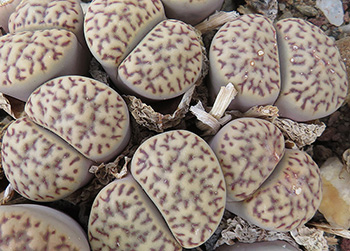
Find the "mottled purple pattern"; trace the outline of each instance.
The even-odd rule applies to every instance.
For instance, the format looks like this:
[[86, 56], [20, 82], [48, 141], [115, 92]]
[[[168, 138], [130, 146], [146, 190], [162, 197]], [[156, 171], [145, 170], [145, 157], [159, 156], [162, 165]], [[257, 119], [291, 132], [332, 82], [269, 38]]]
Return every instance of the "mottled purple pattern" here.
[[289, 231], [304, 224], [312, 218], [319, 207], [322, 197], [322, 182], [318, 166], [309, 155], [302, 151], [296, 150], [286, 149], [285, 154], [273, 173], [254, 195], [250, 198], [245, 200], [243, 204], [243, 210], [250, 215], [249, 220], [258, 225], [264, 228], [280, 231]]
[[175, 240], [160, 214], [142, 189], [130, 175], [125, 178], [117, 180], [105, 186], [97, 196], [94, 201], [90, 215], [88, 232], [89, 240], [93, 250], [159, 250], [168, 251], [182, 250], [181, 246]]
[[215, 155], [205, 141], [198, 136], [188, 131], [182, 130], [176, 130], [160, 134], [148, 139], [136, 151], [131, 164], [131, 172], [135, 178], [147, 193], [163, 215], [175, 237], [183, 247], [190, 248], [198, 246], [205, 242], [214, 232], [218, 225], [224, 212], [226, 197], [225, 181], [218, 161]]
[[318, 27], [301, 19], [290, 18], [279, 21], [276, 25], [276, 28], [279, 40], [278, 43], [281, 53], [281, 63], [282, 85], [280, 96], [276, 102], [276, 106], [280, 109], [280, 115], [290, 118], [297, 121], [304, 121], [311, 120], [326, 116], [332, 113], [341, 106], [346, 97], [348, 86], [348, 82], [344, 63], [337, 48], [333, 39], [329, 37]]
[[9, 126], [4, 134], [1, 152], [3, 169], [8, 180], [16, 191], [23, 196], [31, 200], [40, 201], [54, 201], [65, 197], [87, 183], [93, 177], [88, 171], [92, 163], [72, 148], [65, 142], [50, 132], [35, 124], [26, 117], [18, 119]]
[[229, 198], [231, 200], [239, 201], [247, 198], [253, 194], [261, 185], [272, 172], [282, 157], [284, 152], [284, 138], [280, 130], [270, 122], [262, 119], [252, 118], [240, 118], [232, 121], [223, 127], [214, 137], [211, 141], [210, 145], [218, 158], [224, 174]]

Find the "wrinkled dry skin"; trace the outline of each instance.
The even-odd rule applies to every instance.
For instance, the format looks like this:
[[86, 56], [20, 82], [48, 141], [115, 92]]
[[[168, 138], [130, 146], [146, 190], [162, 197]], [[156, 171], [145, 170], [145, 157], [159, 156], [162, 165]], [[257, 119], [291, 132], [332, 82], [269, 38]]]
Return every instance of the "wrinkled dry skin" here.
[[119, 89], [127, 89], [138, 96], [153, 100], [164, 100], [173, 98], [182, 94], [195, 84], [201, 74], [204, 57], [202, 50], [201, 39], [194, 30], [189, 25], [177, 20], [165, 20], [155, 26], [135, 48], [121, 64], [118, 69], [119, 85]]
[[107, 161], [114, 157], [123, 150], [130, 138], [129, 115], [126, 104], [120, 95], [111, 88], [101, 82], [86, 77], [76, 76], [65, 76], [49, 81], [33, 92], [26, 103], [25, 110], [27, 114], [34, 122], [48, 129], [66, 141], [86, 157], [94, 161], [99, 162]]
[[89, 220], [89, 228], [88, 232], [90, 245], [93, 250], [170, 250], [182, 250], [181, 246], [176, 241], [158, 210], [130, 174], [126, 177], [112, 182], [103, 188], [94, 200]]
[[161, 212], [174, 236], [181, 245], [186, 248], [194, 248], [204, 243], [214, 232], [217, 228], [220, 222], [224, 212], [226, 197], [225, 181], [218, 161], [215, 155], [205, 141], [193, 133], [185, 130], [175, 130], [156, 135], [150, 138], [140, 145], [133, 157], [131, 164], [131, 173], [136, 180], [146, 192], [153, 202]]
[[279, 231], [289, 231], [303, 225], [313, 217], [320, 204], [322, 197], [322, 183], [319, 168], [309, 155], [302, 151], [298, 150], [286, 149], [283, 157], [277, 166], [274, 171], [258, 190], [249, 198], [241, 202], [228, 201], [226, 207], [229, 211], [238, 215], [252, 223], [264, 229]]
[[269, 19], [260, 15], [243, 15], [232, 21], [228, 22], [217, 32], [212, 41], [209, 52], [210, 74], [210, 88], [213, 99], [217, 95], [221, 87], [229, 83], [233, 83], [238, 93], [234, 100], [230, 104], [230, 109], [237, 109], [244, 112], [255, 105], [262, 105], [273, 104], [278, 96], [280, 89], [280, 73], [276, 33], [272, 23]]
[[46, 0], [22, 0], [14, 13], [9, 17], [9, 32], [14, 33], [22, 31], [37, 30], [50, 29], [55, 28], [68, 30], [74, 33], [78, 37], [81, 42], [84, 42], [83, 33], [83, 12], [80, 5], [80, 1], [76, 0], [58, 0], [54, 1]]
[[51, 30], [25, 31], [14, 34], [10, 34], [0, 37], [0, 69], [1, 73], [0, 78], [0, 91], [8, 95], [24, 101], [26, 101], [31, 92], [40, 85], [48, 80], [58, 76], [73, 74], [82, 75], [88, 70], [83, 60], [82, 48], [77, 39], [73, 33], [65, 30], [49, 29]]
[[246, 199], [254, 193], [271, 174], [282, 157], [284, 153], [284, 139], [280, 130], [271, 123], [263, 119], [249, 118], [240, 118], [232, 121], [224, 126], [210, 141], [210, 145], [218, 158], [225, 177], [228, 200], [238, 201]]
[[84, 32], [89, 49], [93, 55], [102, 65], [114, 83], [116, 83], [117, 72], [117, 68], [121, 62], [126, 56], [147, 33], [157, 24], [165, 18], [163, 6], [160, 0], [149, 1], [143, 0], [139, 1], [135, 0], [128, 1], [114, 0], [95, 0], [90, 5], [85, 16], [84, 27]]
[[220, 9], [223, 4], [224, 0], [161, 0], [164, 5], [165, 11], [167, 17], [176, 19], [181, 20], [192, 25], [198, 24], [201, 21], [206, 18], [211, 14]]
[[23, 117], [10, 124], [3, 138], [3, 142], [1, 152], [3, 169], [8, 180], [14, 189], [23, 196], [31, 200], [38, 201], [54, 201], [65, 197], [87, 183], [93, 176], [87, 171], [92, 164], [92, 162], [85, 158], [61, 139], [49, 131], [37, 125], [27, 118]]
[[58, 211], [45, 206], [35, 205], [22, 204], [18, 205], [8, 205], [0, 207], [0, 250], [73, 250], [89, 250], [89, 245], [85, 234], [82, 228], [70, 217]]
[[332, 113], [342, 105], [346, 97], [348, 88], [348, 83], [345, 66], [343, 61], [333, 39], [329, 37], [318, 27], [301, 19], [289, 18], [277, 22], [276, 27], [278, 38], [278, 43], [281, 55], [281, 76], [282, 86], [280, 95], [275, 104], [279, 108], [281, 116], [290, 118], [296, 121], [306, 121], [324, 117]]

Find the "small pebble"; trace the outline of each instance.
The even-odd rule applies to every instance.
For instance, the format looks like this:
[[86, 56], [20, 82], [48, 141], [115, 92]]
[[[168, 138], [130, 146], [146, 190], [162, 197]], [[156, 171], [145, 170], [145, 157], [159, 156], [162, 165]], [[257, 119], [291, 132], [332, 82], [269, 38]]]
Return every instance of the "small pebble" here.
[[303, 5], [297, 5], [296, 8], [299, 12], [306, 16], [311, 17], [316, 16], [318, 13], [317, 9], [311, 6]]

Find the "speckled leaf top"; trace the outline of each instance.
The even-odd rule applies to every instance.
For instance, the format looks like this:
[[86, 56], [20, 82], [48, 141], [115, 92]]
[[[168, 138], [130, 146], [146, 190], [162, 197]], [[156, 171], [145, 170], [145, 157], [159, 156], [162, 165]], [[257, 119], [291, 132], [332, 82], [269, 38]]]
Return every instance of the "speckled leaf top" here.
[[192, 248], [200, 245], [206, 241], [213, 233], [216, 229], [222, 217], [225, 208], [226, 196], [225, 181], [218, 161], [215, 155], [207, 143], [198, 136], [191, 132], [184, 130], [176, 130], [159, 134], [148, 139], [138, 148], [133, 157], [131, 164], [131, 171], [134, 177], [146, 192], [160, 211], [178, 242], [185, 248]]
[[21, 32], [14, 34], [10, 34], [0, 37], [0, 91], [9, 95], [25, 101], [33, 90], [41, 84], [50, 79], [60, 74], [64, 69], [71, 68], [74, 72], [74, 63], [80, 58], [77, 54], [78, 48], [78, 42], [73, 33], [65, 30], [49, 29], [51, 30], [27, 31]]
[[23, 0], [18, 6], [15, 12], [10, 16], [9, 23], [9, 31], [12, 33], [28, 30], [49, 29], [53, 28], [64, 29], [71, 31], [76, 34], [82, 34], [83, 22], [83, 13], [80, 4], [78, 0], [57, 0], [53, 1], [49, 0]]
[[72, 251], [85, 250], [89, 250], [89, 245], [82, 228], [71, 218], [61, 212], [45, 206], [22, 204], [16, 205], [2, 205], [0, 208], [0, 250], [68, 250]]
[[177, 20], [165, 20], [160, 23], [151, 31], [146, 36], [119, 66], [118, 75], [121, 81], [125, 85], [138, 95], [154, 100], [160, 100], [173, 98], [182, 94], [195, 84], [201, 73], [203, 58], [201, 40], [199, 36], [189, 25]]
[[[228, 203], [227, 209], [245, 218], [249, 221], [265, 229], [280, 231], [289, 231], [304, 224], [312, 218], [316, 212], [320, 204], [322, 197], [322, 183], [319, 169], [317, 165], [307, 153], [299, 150], [286, 149], [283, 157], [272, 174], [260, 188], [249, 198], [242, 202], [238, 202]], [[235, 210], [231, 210], [235, 207]]]
[[3, 142], [1, 150], [2, 164], [6, 177], [16, 191], [23, 196], [31, 200], [40, 201], [53, 201], [63, 198], [88, 182], [92, 177], [88, 170], [92, 163], [67, 144], [67, 143], [50, 132], [39, 126], [34, 123], [26, 117], [22, 117], [11, 124], [4, 135]]
[[101, 82], [89, 78], [77, 76], [65, 76], [49, 81], [33, 92], [26, 103], [25, 110], [29, 117], [35, 122], [53, 132], [65, 140], [86, 157], [97, 162], [108, 161], [123, 149], [126, 145], [130, 137], [129, 118], [128, 110], [124, 101], [120, 95], [111, 88]]
[[243, 15], [232, 21], [225, 24], [216, 34], [212, 41], [209, 54], [211, 88], [216, 97], [220, 87], [232, 82], [239, 93], [230, 105], [230, 109], [237, 109], [244, 111], [255, 105], [260, 105], [273, 104], [279, 94], [280, 88], [280, 71], [276, 33], [272, 23], [269, 19], [262, 15]]
[[116, 78], [116, 68], [124, 58], [136, 45], [143, 37], [150, 30], [158, 23], [165, 18], [162, 4], [160, 0], [95, 0], [90, 5], [86, 14], [85, 19], [84, 31], [88, 46], [95, 57], [104, 67], [112, 78]]
[[262, 119], [252, 118], [240, 118], [232, 121], [224, 126], [214, 137], [211, 141], [210, 145], [218, 158], [224, 174], [228, 193], [228, 200], [235, 200], [239, 201], [247, 198], [259, 188], [272, 172], [284, 154], [284, 138], [280, 130], [270, 122]]
[[276, 103], [281, 115], [297, 121], [304, 121], [311, 120], [326, 116], [332, 113], [342, 105], [347, 93], [348, 85], [345, 66], [333, 39], [329, 37], [318, 27], [301, 19], [289, 18], [277, 22], [276, 27], [278, 38], [278, 42], [283, 60], [281, 62], [282, 84], [281, 93]]
[[181, 246], [177, 243], [159, 212], [136, 181], [130, 175], [125, 178], [113, 181], [103, 188], [97, 196], [94, 201], [90, 215], [89, 224], [89, 232], [88, 230], [90, 244], [93, 250], [164, 250], [169, 251], [182, 250]]

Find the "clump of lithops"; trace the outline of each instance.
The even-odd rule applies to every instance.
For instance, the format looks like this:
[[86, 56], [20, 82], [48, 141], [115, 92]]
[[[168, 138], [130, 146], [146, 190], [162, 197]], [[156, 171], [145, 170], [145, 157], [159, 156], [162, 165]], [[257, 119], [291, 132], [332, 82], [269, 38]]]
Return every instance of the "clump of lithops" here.
[[307, 153], [299, 150], [286, 149], [282, 158], [272, 173], [254, 194], [242, 201], [233, 201], [228, 199], [226, 207], [229, 211], [264, 229], [279, 231], [289, 231], [303, 225], [313, 217], [319, 206], [322, 198], [322, 183], [319, 169], [317, 165]]
[[87, 183], [93, 177], [89, 172], [90, 165], [108, 161], [122, 151], [130, 139], [129, 117], [127, 108], [125, 103], [119, 94], [103, 83], [86, 77], [76, 76], [67, 76], [54, 79], [42, 85], [31, 94], [25, 107], [26, 116], [14, 121], [7, 129], [4, 135], [1, 152], [2, 158], [2, 165], [6, 176], [13, 188], [21, 195], [31, 200], [40, 201], [53, 201], [66, 197]]
[[225, 177], [228, 200], [233, 201], [240, 201], [249, 198], [262, 184], [270, 175], [274, 170], [277, 165], [284, 154], [285, 146], [284, 138], [280, 130], [270, 122], [262, 119], [252, 118], [240, 118], [231, 121], [222, 128], [210, 141], [210, 145], [218, 158]]
[[165, 10], [166, 15], [168, 18], [172, 18], [176, 19], [181, 20], [192, 25], [196, 25], [201, 21], [206, 18], [211, 14], [220, 9], [224, 1], [225, 0], [162, 0]]
[[237, 97], [231, 102], [231, 109], [237, 109], [244, 112], [253, 106], [273, 104], [280, 110], [280, 115], [298, 121], [307, 121], [323, 117], [332, 113], [341, 106], [346, 96], [348, 84], [344, 63], [333, 40], [327, 36], [317, 27], [301, 19], [291, 18], [280, 20], [274, 25], [263, 16], [252, 14], [241, 16], [234, 20], [226, 23], [218, 32], [212, 40], [209, 54], [210, 62], [210, 83], [214, 97], [218, 93], [220, 86], [225, 85], [230, 82], [234, 84], [238, 92]]
[[[94, 250], [106, 248], [123, 250], [132, 248], [147, 249], [154, 244], [156, 249], [173, 250], [178, 250], [181, 246], [185, 248], [194, 248], [204, 243], [214, 232], [218, 226], [224, 213], [226, 198], [226, 191], [224, 177], [215, 154], [204, 140], [192, 132], [185, 130], [175, 130], [156, 135], [148, 139], [138, 147], [132, 159], [130, 168], [132, 176], [125, 179], [115, 181], [106, 187], [96, 198], [91, 213], [89, 223], [89, 237], [91, 246]], [[167, 233], [169, 228], [172, 234]], [[148, 231], [154, 228], [154, 232]]]
[[202, 77], [202, 69], [205, 59], [201, 37], [190, 25], [175, 19], [165, 19], [164, 9], [161, 1], [131, 1], [119, 2], [104, 0], [99, 0], [91, 3], [86, 15], [84, 29], [87, 43], [92, 53], [101, 64], [116, 87], [124, 93], [134, 95], [145, 101], [166, 100], [182, 95]]
[[15, 205], [2, 205], [0, 208], [0, 249], [3, 250], [89, 250], [89, 244], [85, 233], [78, 223], [70, 217], [63, 213], [54, 209], [45, 206], [24, 204], [19, 204]]

